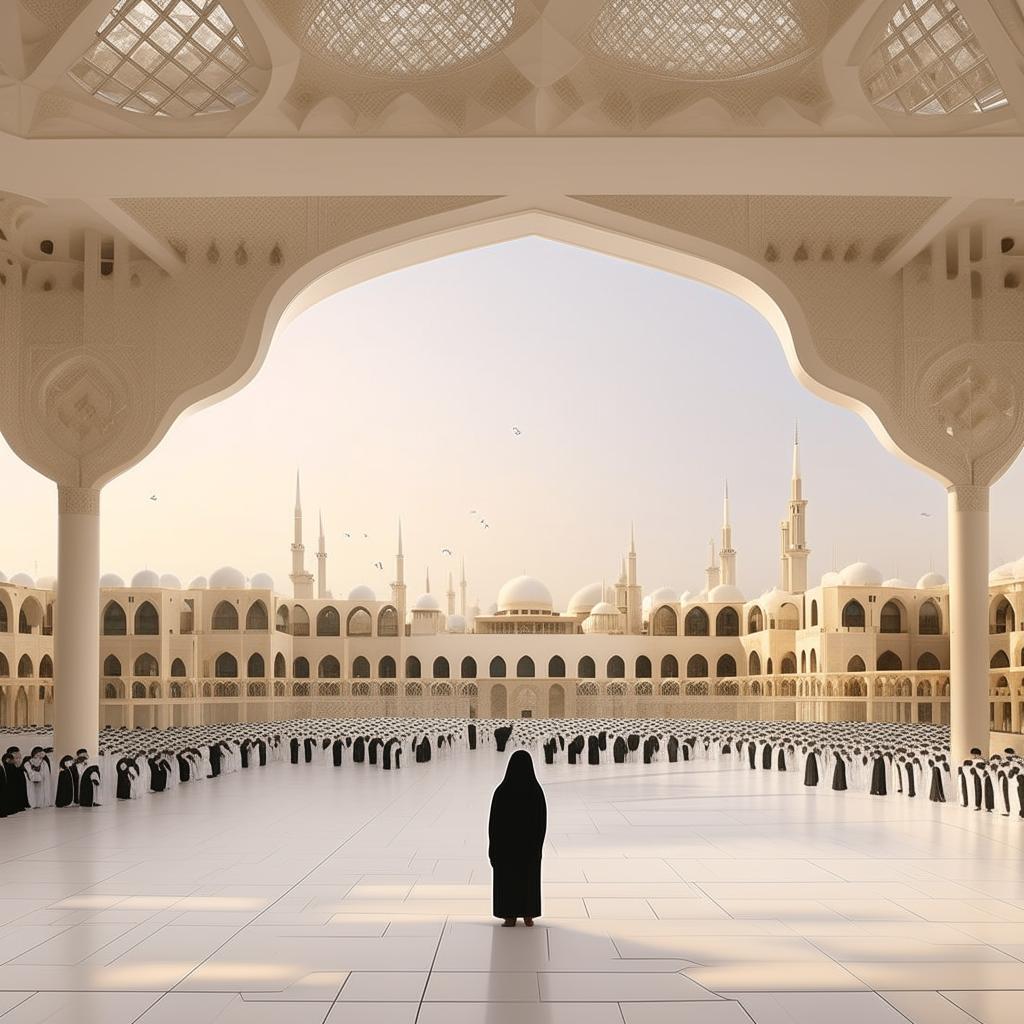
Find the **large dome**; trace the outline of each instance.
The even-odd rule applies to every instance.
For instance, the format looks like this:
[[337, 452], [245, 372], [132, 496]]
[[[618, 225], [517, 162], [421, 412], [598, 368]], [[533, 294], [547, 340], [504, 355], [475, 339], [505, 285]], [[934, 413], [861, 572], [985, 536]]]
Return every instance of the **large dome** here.
[[266, 573], [262, 572], [255, 574], [250, 581], [250, 589], [268, 590], [273, 591], [275, 586], [273, 577]]
[[155, 571], [147, 569], [135, 573], [131, 581], [132, 588], [160, 588], [160, 577]]
[[246, 583], [244, 574], [235, 567], [221, 567], [210, 576], [209, 585], [211, 589], [245, 589]]
[[10, 578], [10, 583], [17, 586], [27, 588], [33, 588], [35, 583], [31, 576], [26, 573], [18, 573]]
[[720, 584], [709, 591], [707, 599], [709, 603], [736, 603], [740, 604], [744, 603], [744, 596], [738, 587], [728, 584]]
[[552, 597], [546, 585], [537, 578], [523, 575], [507, 581], [500, 590], [498, 596], [498, 610], [505, 612], [519, 610], [529, 611], [533, 610], [552, 611]]
[[663, 587], [655, 590], [649, 595], [649, 607], [655, 609], [660, 605], [669, 604], [677, 604], [680, 598], [679, 594], [671, 588], [667, 587]]
[[466, 632], [467, 625], [466, 620], [462, 615], [456, 614], [447, 617], [447, 632], [461, 634]]
[[929, 589], [944, 586], [947, 581], [942, 575], [934, 572], [928, 572], [921, 577], [917, 582], [917, 589]]
[[602, 600], [602, 585], [599, 581], [580, 588], [571, 598], [567, 607], [567, 615], [588, 615], [593, 607]]
[[849, 565], [840, 571], [839, 576], [841, 585], [848, 586], [873, 587], [882, 585], [882, 574], [875, 568], [864, 562], [857, 562]]
[[99, 583], [101, 588], [123, 588], [125, 585], [124, 581], [119, 575], [112, 573], [106, 573], [101, 576]]
[[608, 601], [601, 601], [593, 607], [590, 614], [593, 616], [616, 616], [620, 614], [619, 609]]
[[160, 586], [165, 589], [181, 589], [182, 585], [180, 580], [175, 574], [162, 574], [160, 577]]
[[192, 580], [189, 586], [189, 589], [198, 590], [206, 590], [209, 586], [209, 580], [204, 576], [198, 576]]
[[440, 611], [440, 605], [436, 597], [432, 594], [428, 593], [424, 593], [417, 598], [413, 606], [414, 610], [427, 611]]
[[376, 601], [377, 599], [375, 591], [367, 585], [364, 584], [355, 586], [348, 594], [348, 599], [354, 601]]
[[776, 587], [764, 593], [756, 599], [756, 603], [760, 606], [762, 610], [770, 614], [778, 614], [785, 604], [796, 605], [797, 599], [791, 594]]

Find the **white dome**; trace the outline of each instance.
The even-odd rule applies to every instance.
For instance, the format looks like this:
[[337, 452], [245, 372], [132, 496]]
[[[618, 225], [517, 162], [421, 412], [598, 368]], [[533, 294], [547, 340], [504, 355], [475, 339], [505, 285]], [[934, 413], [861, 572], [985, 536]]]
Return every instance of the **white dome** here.
[[131, 584], [132, 588], [159, 588], [160, 584], [160, 577], [154, 570], [140, 570], [132, 577]]
[[167, 589], [175, 589], [180, 590], [182, 586], [180, 579], [174, 574], [162, 574], [159, 581], [162, 588]]
[[34, 580], [27, 573], [18, 573], [10, 578], [10, 583], [19, 587], [32, 588], [35, 586]]
[[602, 585], [599, 581], [580, 588], [571, 598], [567, 607], [567, 615], [587, 615], [595, 605], [602, 600]]
[[432, 594], [424, 593], [417, 598], [413, 606], [414, 610], [429, 611], [440, 611], [440, 605], [436, 597]]
[[917, 582], [917, 589], [926, 589], [944, 586], [947, 581], [942, 575], [934, 572], [928, 572], [921, 577]]
[[821, 577], [821, 586], [839, 586], [841, 581], [839, 573], [834, 571], [828, 571]]
[[686, 589], [679, 597], [679, 603], [682, 605], [686, 604], [691, 598], [691, 592]]
[[55, 591], [57, 586], [57, 579], [53, 576], [45, 576], [37, 579], [36, 585], [37, 589]]
[[123, 588], [125, 584], [124, 580], [119, 575], [112, 573], [102, 574], [99, 582], [100, 588]]
[[529, 610], [535, 609], [547, 611], [552, 610], [552, 598], [550, 592], [544, 583], [537, 578], [523, 575], [507, 581], [500, 589], [497, 602], [499, 611], [507, 611], [520, 609]]
[[762, 608], [762, 610], [771, 614], [777, 614], [785, 603], [796, 605], [797, 601], [793, 595], [778, 588], [773, 588], [761, 595], [756, 599], [756, 603]]
[[875, 587], [882, 584], [882, 574], [875, 568], [864, 562], [856, 562], [845, 567], [839, 574], [841, 584], [845, 586]]
[[887, 588], [898, 589], [910, 589], [910, 584], [899, 578], [891, 578], [883, 582], [882, 586]]
[[246, 583], [244, 574], [235, 567], [220, 567], [210, 577], [209, 584], [211, 589], [245, 589]]
[[1006, 582], [1013, 579], [1015, 574], [1015, 563], [1005, 563], [993, 569], [989, 574], [989, 583], [995, 583]]
[[618, 616], [620, 613], [618, 608], [612, 604], [606, 601], [601, 601], [591, 609], [591, 616], [608, 615]]
[[375, 601], [377, 600], [375, 591], [368, 585], [362, 584], [355, 587], [348, 593], [348, 599], [354, 601]]
[[744, 603], [744, 597], [739, 588], [733, 585], [725, 584], [719, 584], [710, 591], [708, 595], [708, 601], [711, 603]]
[[454, 614], [447, 618], [447, 631], [451, 633], [465, 633], [467, 625], [466, 620], [462, 615]]
[[261, 572], [254, 575], [250, 581], [250, 589], [269, 590], [274, 591], [274, 578], [267, 573]]
[[680, 599], [680, 604], [684, 606], [698, 604], [706, 601], [708, 596], [705, 588], [698, 592], [686, 592]]
[[192, 580], [189, 586], [189, 589], [200, 590], [206, 590], [209, 586], [209, 582], [205, 576], [198, 576]]
[[649, 595], [650, 607], [655, 608], [664, 604], [677, 604], [681, 597], [671, 588], [667, 587], [663, 587], [655, 590]]

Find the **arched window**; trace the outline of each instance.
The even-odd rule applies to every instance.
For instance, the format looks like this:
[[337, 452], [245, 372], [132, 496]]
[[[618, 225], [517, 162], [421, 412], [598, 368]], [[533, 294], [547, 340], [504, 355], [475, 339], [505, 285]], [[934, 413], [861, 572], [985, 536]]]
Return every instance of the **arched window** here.
[[762, 631], [764, 627], [764, 617], [760, 608], [755, 606], [750, 609], [748, 616], [748, 633], [754, 633]]
[[818, 625], [818, 607], [816, 599], [812, 599], [810, 610], [810, 625], [813, 627]]
[[246, 615], [246, 629], [250, 631], [267, 631], [269, 627], [269, 622], [267, 608], [262, 600], [256, 600], [249, 608]]
[[0, 598], [0, 633], [5, 633], [9, 631], [9, 615], [7, 607], [3, 600]]
[[1015, 616], [1012, 606], [1006, 598], [1002, 597], [999, 601], [996, 607], [994, 625], [990, 632], [1001, 634], [1014, 631], [1015, 627]]
[[678, 632], [678, 617], [676, 612], [671, 606], [663, 605], [656, 610], [652, 625], [652, 633], [656, 636], [675, 636]]
[[250, 678], [260, 679], [266, 677], [264, 657], [258, 653], [254, 653], [248, 658], [247, 669], [247, 676]]
[[172, 661], [170, 673], [171, 677], [185, 677], [187, 674], [185, 664], [181, 658], [176, 658]]
[[120, 661], [115, 655], [111, 654], [106, 657], [103, 664], [103, 676], [108, 677], [120, 677], [122, 674], [122, 666]]
[[386, 606], [380, 612], [378, 616], [378, 636], [385, 637], [394, 637], [398, 636], [398, 617], [397, 610], [392, 606]]
[[508, 713], [507, 690], [503, 684], [496, 684], [491, 688], [490, 701], [491, 718], [506, 718]]
[[709, 636], [709, 618], [706, 612], [700, 607], [693, 607], [686, 615], [684, 621], [684, 635], [689, 636]]
[[781, 660], [779, 670], [780, 674], [795, 674], [797, 670], [797, 666], [795, 653], [786, 653]]
[[347, 618], [346, 625], [347, 635], [351, 637], [369, 637], [372, 633], [372, 618], [368, 610], [362, 607], [351, 610]]
[[800, 656], [800, 669], [801, 673], [805, 673], [807, 670], [807, 651], [801, 651]]
[[716, 676], [721, 677], [734, 677], [737, 673], [737, 668], [735, 658], [729, 654], [724, 654], [717, 660], [716, 671]]
[[352, 677], [356, 679], [366, 679], [370, 678], [370, 664], [367, 658], [363, 656], [357, 656], [352, 663]]
[[294, 659], [293, 664], [293, 678], [302, 679], [308, 679], [310, 676], [310, 666], [307, 658], [301, 656]]
[[39, 663], [38, 674], [40, 678], [53, 678], [53, 666], [51, 657], [48, 655], [43, 655]]
[[917, 663], [917, 671], [932, 671], [940, 669], [940, 661], [934, 653], [925, 651], [919, 657]]
[[667, 654], [662, 657], [660, 667], [660, 674], [662, 678], [677, 678], [679, 674], [678, 660], [673, 654]]
[[748, 660], [748, 674], [753, 675], [757, 675], [761, 673], [761, 660], [758, 651], [751, 651]]
[[279, 652], [275, 655], [274, 666], [274, 676], [279, 679], [287, 677], [287, 666], [283, 653]]
[[528, 656], [523, 656], [518, 660], [516, 670], [516, 676], [519, 678], [534, 678], [536, 673], [533, 659]]
[[284, 605], [280, 605], [277, 610], [275, 620], [276, 625], [275, 627], [277, 631], [285, 633], [289, 632], [290, 617], [288, 608]]
[[450, 667], [447, 657], [439, 656], [434, 659], [432, 670], [432, 678], [437, 679], [446, 679], [450, 678]]
[[341, 669], [339, 659], [333, 655], [326, 655], [321, 660], [318, 666], [318, 678], [339, 679], [341, 676]]
[[637, 657], [635, 664], [635, 678], [640, 679], [650, 679], [652, 676], [652, 667], [650, 659], [645, 655], [641, 655]]
[[[548, 667], [548, 678], [565, 678], [566, 672], [566, 668], [564, 660], [561, 656], [556, 655], [549, 660]], [[564, 689], [563, 692], [563, 700], [564, 698]], [[564, 705], [563, 707], [563, 715], [564, 713]]]
[[817, 672], [817, 657], [816, 650], [813, 648], [810, 652], [810, 672], [813, 673]]
[[248, 695], [251, 697], [267, 697], [266, 684], [261, 682], [257, 683], [251, 683], [248, 688]]
[[27, 598], [23, 603], [19, 612], [19, 634], [29, 634], [42, 626], [43, 616], [42, 607], [34, 598]]
[[132, 699], [144, 699], [147, 694], [145, 685], [140, 682], [133, 682], [132, 687]]
[[607, 678], [612, 679], [619, 679], [625, 677], [625, 668], [624, 661], [621, 657], [616, 655], [609, 659], [607, 663], [606, 670]]
[[467, 656], [462, 659], [460, 670], [460, 677], [464, 679], [473, 679], [477, 678], [477, 665], [475, 659], [469, 656]]
[[885, 633], [899, 633], [903, 631], [902, 626], [902, 615], [900, 606], [897, 602], [890, 600], [882, 607], [879, 620], [880, 627], [880, 632]]
[[495, 656], [491, 661], [489, 667], [489, 678], [505, 678], [507, 673], [506, 664], [503, 658], [499, 656]]
[[284, 683], [280, 682], [274, 682], [274, 697], [282, 697], [286, 696], [286, 687]]
[[217, 657], [215, 664], [215, 678], [236, 678], [238, 675], [238, 665], [236, 657], [229, 652], [224, 652]]
[[123, 636], [127, 634], [127, 623], [126, 614], [122, 606], [115, 601], [110, 601], [105, 608], [103, 615], [103, 636]]
[[565, 716], [565, 692], [563, 687], [559, 684], [553, 684], [550, 688], [548, 693], [549, 705], [549, 717], [554, 718], [560, 718]]
[[596, 677], [596, 667], [593, 659], [589, 656], [583, 656], [578, 663], [577, 674], [579, 678], [592, 679]]
[[864, 672], [866, 669], [865, 663], [861, 657], [855, 654], [849, 661], [847, 667], [847, 672]]
[[[770, 675], [773, 674], [773, 662], [771, 657], [768, 657], [766, 663], [766, 674]], [[772, 684], [768, 683], [769, 687]]]
[[880, 655], [877, 660], [877, 671], [896, 671], [902, 669], [902, 660], [898, 655], [891, 651], [887, 650]]
[[151, 677], [159, 675], [159, 665], [157, 660], [151, 653], [143, 653], [136, 658], [134, 666], [134, 675], [142, 677]]
[[703, 655], [695, 654], [688, 660], [686, 668], [686, 676], [689, 678], [704, 678], [708, 676], [708, 664], [707, 660]]
[[731, 607], [724, 607], [718, 613], [716, 619], [716, 635], [721, 636], [739, 636], [739, 616], [735, 609]]
[[238, 697], [238, 685], [235, 683], [217, 683], [215, 686], [214, 695], [218, 697]]
[[[1011, 665], [1007, 653], [1001, 650], [997, 650], [993, 655], [990, 661], [990, 668], [994, 669], [1007, 668]], [[42, 662], [40, 665], [40, 675], [42, 675]]]
[[934, 601], [929, 599], [922, 604], [919, 611], [919, 634], [924, 635], [940, 635], [941, 631], [941, 621], [938, 608]]
[[378, 676], [383, 679], [393, 679], [397, 677], [397, 667], [394, 657], [387, 655], [380, 659], [378, 667]]
[[[341, 632], [340, 615], [337, 609], [332, 606], [326, 606], [317, 613], [316, 622], [316, 630], [317, 636], [326, 637], [339, 637]], [[352, 614], [356, 614], [357, 609]]]
[[214, 630], [237, 631], [239, 627], [239, 620], [237, 608], [226, 600], [218, 603], [214, 610], [210, 626]]
[[298, 637], [308, 637], [310, 634], [310, 622], [308, 613], [303, 606], [296, 604], [292, 609], [292, 635]]
[[847, 602], [842, 611], [841, 621], [844, 628], [864, 628], [865, 624], [865, 614], [863, 606], [855, 598]]
[[293, 696], [298, 697], [309, 697], [309, 683], [297, 683], [293, 685]]
[[406, 658], [405, 674], [406, 678], [413, 679], [417, 679], [421, 678], [421, 667], [419, 659], [413, 655]]
[[104, 697], [109, 700], [118, 698], [118, 689], [116, 685], [112, 683], [106, 683], [104, 690]]
[[421, 683], [417, 682], [408, 682], [405, 686], [405, 693], [406, 697], [421, 697], [423, 694], [423, 688]]

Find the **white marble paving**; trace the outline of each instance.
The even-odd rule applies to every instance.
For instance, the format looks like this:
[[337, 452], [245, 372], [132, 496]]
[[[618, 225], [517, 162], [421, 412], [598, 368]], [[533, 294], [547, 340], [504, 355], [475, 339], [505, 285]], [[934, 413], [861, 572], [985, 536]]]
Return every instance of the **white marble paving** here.
[[486, 749], [387, 774], [366, 766], [273, 765], [123, 805], [26, 813], [0, 823], [0, 1024], [477, 1024], [907, 1024], [1017, 1024], [1024, 997], [1024, 823], [919, 801], [806, 791], [798, 777], [709, 764], [538, 767], [550, 807], [543, 916], [534, 928], [500, 929], [491, 918], [485, 826], [490, 794], [503, 771], [504, 757]]

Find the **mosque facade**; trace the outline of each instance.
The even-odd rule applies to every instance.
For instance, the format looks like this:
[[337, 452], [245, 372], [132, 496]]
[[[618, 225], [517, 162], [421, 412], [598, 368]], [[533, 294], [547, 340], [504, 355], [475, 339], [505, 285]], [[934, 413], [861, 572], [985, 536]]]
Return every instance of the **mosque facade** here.
[[[423, 594], [409, 598], [400, 525], [393, 581], [385, 597], [363, 584], [338, 599], [328, 589], [326, 544], [321, 520], [315, 577], [306, 567], [301, 496], [296, 492], [290, 597], [280, 593], [271, 577], [226, 567], [184, 585], [176, 577], [143, 570], [129, 581], [107, 574], [100, 579], [100, 724], [142, 728], [329, 715], [458, 715], [483, 718], [607, 716], [809, 721], [949, 722], [949, 589], [943, 577], [930, 571], [914, 583], [886, 578], [862, 561], [825, 574], [816, 586], [807, 586], [807, 513], [796, 441], [793, 450], [790, 499], [780, 526], [779, 585], [749, 600], [739, 588], [726, 491], [718, 559], [713, 548], [701, 592], [679, 594], [666, 587], [643, 594], [632, 533], [617, 582], [584, 585], [559, 610], [542, 580], [526, 575], [509, 580], [486, 611], [468, 604], [465, 570], [438, 595], [427, 577]], [[0, 724], [19, 725], [51, 720], [57, 581], [20, 575], [0, 578]], [[1024, 699], [1024, 634], [1017, 627], [1024, 613], [1024, 561], [994, 569], [989, 578], [990, 724], [995, 731], [1020, 732]]]

